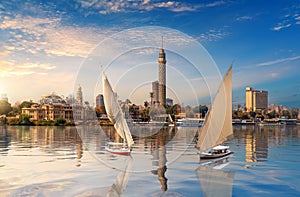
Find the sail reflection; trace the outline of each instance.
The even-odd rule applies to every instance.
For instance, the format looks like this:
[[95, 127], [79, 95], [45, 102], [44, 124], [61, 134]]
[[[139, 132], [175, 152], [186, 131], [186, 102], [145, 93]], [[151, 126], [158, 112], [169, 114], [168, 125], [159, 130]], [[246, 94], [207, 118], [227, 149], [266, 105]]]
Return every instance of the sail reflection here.
[[207, 197], [218, 196], [232, 196], [232, 188], [234, 180], [235, 172], [222, 170], [225, 166], [229, 164], [228, 161], [228, 157], [220, 159], [219, 159], [204, 163], [203, 163], [195, 170], [202, 189], [203, 195], [203, 196]]
[[114, 183], [109, 189], [108, 194], [107, 192], [107, 197], [116, 197], [121, 196], [125, 189], [129, 179], [129, 177], [131, 173], [133, 165], [133, 161], [132, 157], [129, 157], [128, 161], [127, 161], [125, 169], [119, 173]]

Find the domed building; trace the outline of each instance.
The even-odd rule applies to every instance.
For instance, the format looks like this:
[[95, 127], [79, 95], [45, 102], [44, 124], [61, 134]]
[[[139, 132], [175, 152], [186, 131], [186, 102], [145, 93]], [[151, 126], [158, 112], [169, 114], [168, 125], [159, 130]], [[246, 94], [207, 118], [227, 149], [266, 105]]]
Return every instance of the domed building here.
[[50, 94], [47, 94], [43, 95], [41, 101], [40, 99], [40, 104], [35, 104], [33, 105], [29, 108], [22, 108], [22, 114], [30, 115], [32, 120], [37, 120], [35, 121], [42, 120], [55, 120], [59, 118], [63, 118], [69, 121], [73, 121], [73, 115], [72, 106], [66, 103], [66, 102], [62, 97], [57, 95], [54, 93]]
[[54, 93], [50, 94], [47, 94], [43, 95], [41, 100], [40, 101], [41, 104], [66, 104], [66, 102], [62, 97], [57, 95]]

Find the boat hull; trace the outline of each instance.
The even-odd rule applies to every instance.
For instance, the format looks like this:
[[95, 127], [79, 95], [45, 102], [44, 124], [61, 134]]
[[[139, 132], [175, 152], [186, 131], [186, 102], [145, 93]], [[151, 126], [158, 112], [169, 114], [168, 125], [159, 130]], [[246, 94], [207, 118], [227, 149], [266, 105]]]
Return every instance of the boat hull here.
[[233, 151], [228, 150], [227, 152], [218, 154], [201, 153], [200, 154], [200, 159], [212, 159], [219, 158], [227, 156], [234, 153], [233, 152]]
[[106, 147], [105, 146], [105, 150], [113, 154], [121, 155], [126, 156], [130, 156], [131, 154], [131, 150], [129, 149], [123, 149], [125, 148], [118, 149], [114, 149]]

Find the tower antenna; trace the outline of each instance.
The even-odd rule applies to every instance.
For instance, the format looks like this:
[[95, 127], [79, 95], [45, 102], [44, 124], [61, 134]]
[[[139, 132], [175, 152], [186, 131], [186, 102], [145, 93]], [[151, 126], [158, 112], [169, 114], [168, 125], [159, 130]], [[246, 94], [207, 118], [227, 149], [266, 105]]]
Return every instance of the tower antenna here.
[[163, 48], [163, 36], [161, 36], [162, 40], [162, 50]]

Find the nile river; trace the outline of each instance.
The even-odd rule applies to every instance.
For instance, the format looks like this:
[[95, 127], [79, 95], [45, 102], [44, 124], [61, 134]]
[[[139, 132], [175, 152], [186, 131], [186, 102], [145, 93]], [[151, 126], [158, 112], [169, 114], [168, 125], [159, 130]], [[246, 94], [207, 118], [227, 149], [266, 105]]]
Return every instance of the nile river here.
[[200, 161], [195, 144], [194, 136], [198, 132], [198, 128], [156, 127], [138, 127], [132, 129], [135, 143], [133, 147], [132, 157], [120, 156], [113, 155], [105, 151], [105, 144], [107, 140], [116, 141], [120, 140], [114, 131], [113, 127], [87, 126], [67, 127], [38, 127], [4, 126], [0, 127], [0, 196], [138, 196], [269, 196], [300, 196], [300, 126], [268, 126], [264, 126], [234, 126], [234, 137], [226, 143], [235, 153], [226, 159], [210, 162]]

